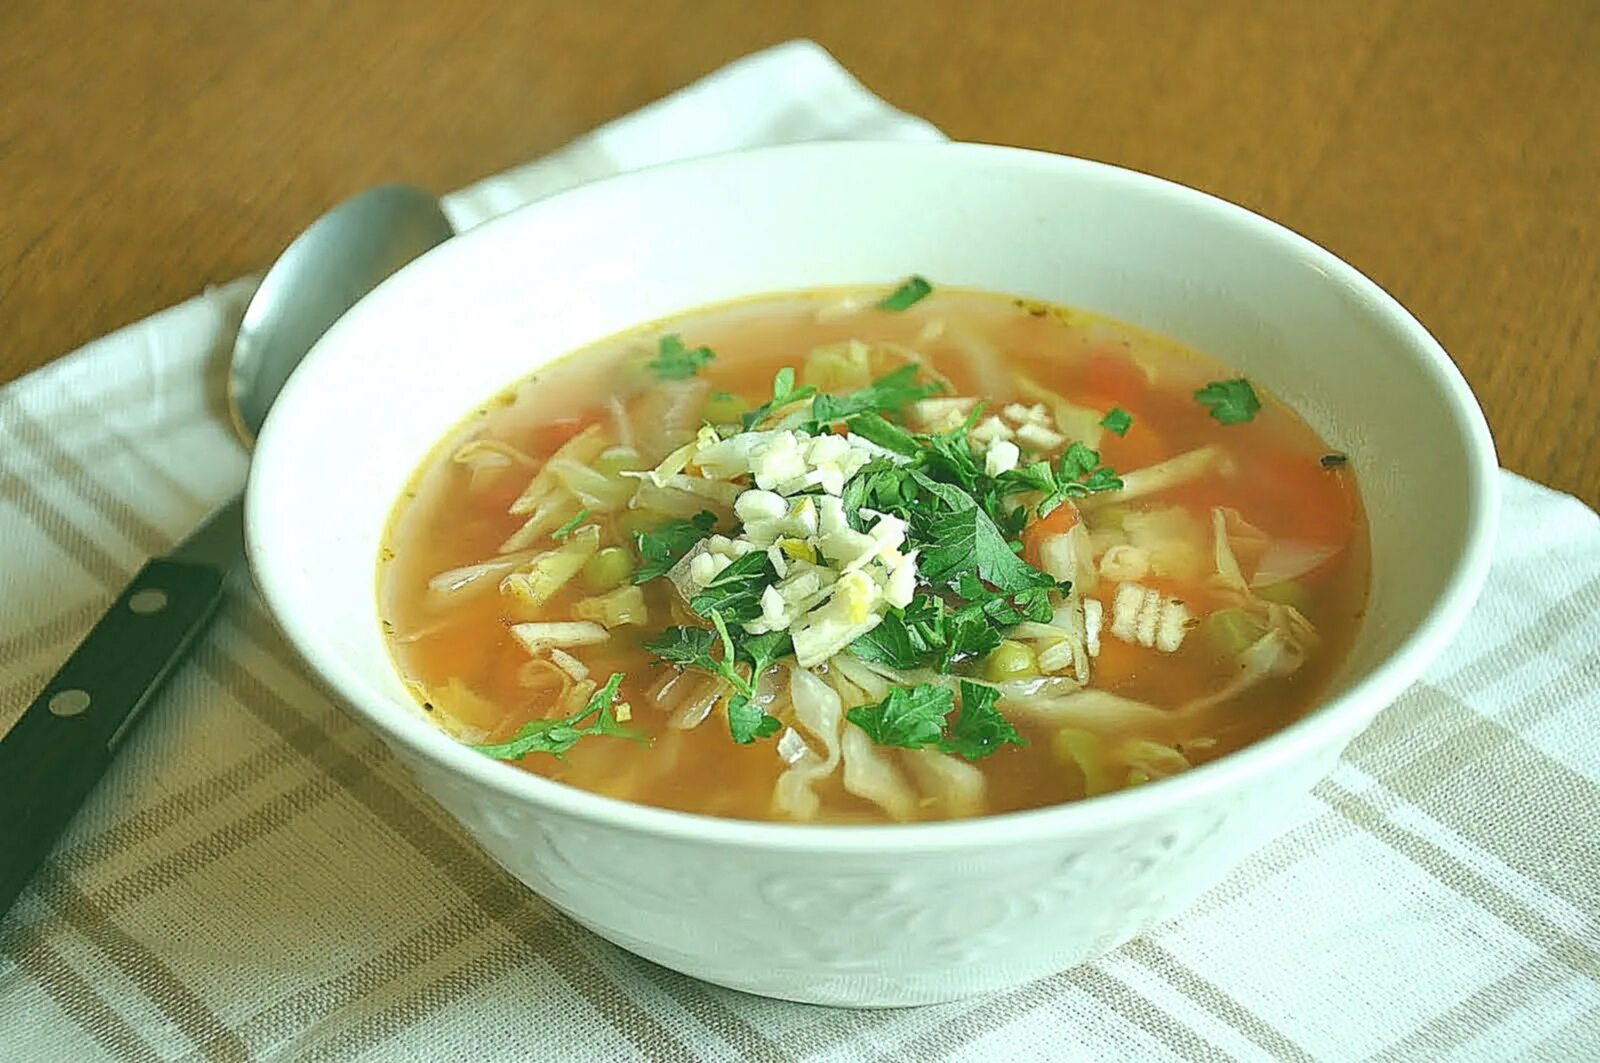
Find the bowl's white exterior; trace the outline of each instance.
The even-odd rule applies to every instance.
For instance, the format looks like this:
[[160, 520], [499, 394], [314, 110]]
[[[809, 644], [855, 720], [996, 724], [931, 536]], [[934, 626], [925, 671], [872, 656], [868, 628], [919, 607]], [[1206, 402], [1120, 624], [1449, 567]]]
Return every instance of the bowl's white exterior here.
[[[1096, 956], [1178, 909], [1228, 871], [1332, 765], [1348, 741], [1417, 676], [1463, 618], [1486, 573], [1495, 504], [1493, 444], [1470, 392], [1442, 350], [1398, 304], [1333, 255], [1247, 211], [1163, 181], [1097, 164], [1010, 149], [958, 144], [806, 144], [679, 164], [608, 180], [541, 202], [441, 247], [382, 286], [329, 332], [289, 384], [260, 435], [247, 501], [247, 540], [257, 582], [281, 628], [315, 671], [388, 741], [419, 781], [512, 873], [594, 931], [652, 960], [724, 985], [809, 1002], [856, 1005], [922, 1004], [1012, 985]], [[386, 513], [430, 445], [476, 404], [547, 359], [639, 322], [741, 295], [822, 285], [891, 282], [913, 271], [950, 283], [1080, 305], [1168, 333], [1235, 365], [1292, 403], [1352, 460], [1371, 516], [1375, 574], [1368, 619], [1338, 690], [1309, 718], [1245, 751], [1171, 780], [1080, 804], [967, 822], [889, 827], [809, 827], [717, 820], [634, 806], [566, 788], [458, 747], [423, 718], [395, 676], [380, 637], [372, 576]]]

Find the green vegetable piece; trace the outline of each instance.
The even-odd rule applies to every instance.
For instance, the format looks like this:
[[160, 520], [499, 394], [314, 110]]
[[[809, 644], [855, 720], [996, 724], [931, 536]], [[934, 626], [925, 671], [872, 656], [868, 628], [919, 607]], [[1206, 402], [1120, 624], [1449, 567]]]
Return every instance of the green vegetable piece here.
[[1249, 381], [1243, 378], [1210, 382], [1194, 393], [1194, 398], [1209, 409], [1210, 415], [1222, 425], [1232, 425], [1251, 421], [1260, 410], [1261, 404]]
[[1007, 744], [1024, 746], [1028, 744], [996, 707], [998, 691], [980, 684], [962, 681], [960, 685], [960, 706], [955, 722], [939, 745], [942, 751], [958, 755], [969, 761], [975, 761], [994, 753]]
[[620, 474], [625, 471], [640, 471], [646, 467], [638, 452], [631, 447], [617, 446], [606, 449], [595, 459], [594, 468], [609, 479], [615, 480], [621, 478]]
[[1125, 436], [1133, 421], [1132, 416], [1125, 410], [1118, 406], [1108, 411], [1099, 423], [1103, 427], [1120, 437]]
[[1210, 613], [1200, 624], [1200, 634], [1205, 643], [1220, 656], [1230, 657], [1238, 655], [1265, 635], [1266, 627], [1262, 622], [1238, 608], [1224, 608]]
[[575, 516], [551, 533], [551, 538], [556, 541], [563, 541], [576, 530], [589, 516], [589, 511], [585, 508], [580, 510]]
[[1323, 455], [1319, 458], [1319, 462], [1322, 468], [1327, 469], [1338, 469], [1348, 464], [1349, 459], [1347, 455], [1341, 452], [1331, 452]]
[[875, 305], [879, 309], [898, 312], [904, 311], [933, 292], [932, 285], [924, 278], [919, 275], [912, 275], [889, 295]]
[[683, 379], [694, 376], [700, 369], [714, 358], [713, 352], [706, 345], [690, 349], [685, 347], [679, 334], [666, 334], [659, 338], [656, 358], [647, 364], [662, 379]]
[[940, 741], [945, 717], [954, 707], [954, 693], [946, 687], [930, 684], [919, 684], [912, 687], [896, 687], [879, 703], [853, 707], [846, 712], [846, 718], [864, 731], [875, 744], [917, 749]]
[[1008, 639], [1003, 641], [983, 659], [983, 677], [991, 682], [1002, 682], [1007, 680], [1027, 678], [1038, 675], [1038, 665], [1036, 653], [1025, 644]]
[[667, 572], [702, 539], [712, 532], [716, 524], [716, 516], [708, 511], [702, 511], [690, 520], [673, 520], [662, 523], [653, 530], [633, 531], [636, 545], [641, 558], [641, 565], [633, 575], [634, 584], [642, 584]]
[[634, 571], [633, 559], [627, 550], [616, 546], [601, 549], [586, 561], [580, 573], [584, 586], [593, 591], [600, 592], [612, 590], [628, 582]]
[[1304, 585], [1294, 580], [1285, 580], [1258, 588], [1255, 594], [1261, 599], [1279, 604], [1290, 606], [1304, 614], [1310, 607], [1312, 599], [1310, 593]]
[[746, 404], [734, 394], [727, 392], [718, 392], [709, 397], [702, 411], [702, 420], [717, 426], [739, 424], [741, 419], [747, 408]]
[[1056, 733], [1052, 741], [1052, 751], [1062, 763], [1078, 769], [1083, 777], [1086, 798], [1106, 793], [1118, 788], [1120, 774], [1107, 756], [1102, 740], [1093, 733], [1075, 728], [1064, 728]]
[[516, 760], [536, 751], [560, 757], [581, 739], [592, 734], [616, 737], [649, 743], [649, 737], [621, 725], [616, 719], [613, 708], [624, 673], [613, 673], [607, 683], [595, 692], [583, 708], [569, 717], [531, 721], [523, 726], [514, 737], [504, 742], [471, 747], [495, 759]]

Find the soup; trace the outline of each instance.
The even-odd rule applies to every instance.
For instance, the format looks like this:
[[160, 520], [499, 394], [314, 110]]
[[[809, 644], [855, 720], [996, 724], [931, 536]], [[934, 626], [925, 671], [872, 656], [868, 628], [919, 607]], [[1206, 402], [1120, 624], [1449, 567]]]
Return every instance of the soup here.
[[1153, 782], [1243, 747], [1304, 715], [1340, 665], [1361, 616], [1367, 585], [1366, 531], [1347, 460], [1263, 389], [1175, 342], [1093, 314], [979, 292], [943, 290], [915, 277], [895, 290], [789, 294], [707, 309], [610, 339], [549, 364], [470, 415], [425, 461], [394, 511], [377, 578], [386, 636], [399, 669], [438, 725], [487, 754], [576, 787], [630, 801], [711, 815], [804, 822], [904, 822], [972, 816], [1050, 805]]

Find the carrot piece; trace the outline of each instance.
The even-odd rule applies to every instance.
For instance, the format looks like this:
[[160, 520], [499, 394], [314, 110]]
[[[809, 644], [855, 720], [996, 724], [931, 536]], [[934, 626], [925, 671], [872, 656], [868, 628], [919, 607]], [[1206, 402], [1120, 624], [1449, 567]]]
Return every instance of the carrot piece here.
[[1023, 557], [1036, 567], [1040, 565], [1042, 544], [1053, 537], [1067, 533], [1081, 521], [1081, 516], [1077, 508], [1071, 501], [1064, 500], [1044, 518], [1034, 517], [1022, 532]]

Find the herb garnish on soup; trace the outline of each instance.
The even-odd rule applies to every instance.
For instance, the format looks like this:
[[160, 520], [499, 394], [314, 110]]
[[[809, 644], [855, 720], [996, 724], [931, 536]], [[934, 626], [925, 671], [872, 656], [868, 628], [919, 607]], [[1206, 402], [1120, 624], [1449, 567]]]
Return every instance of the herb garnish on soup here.
[[706, 814], [787, 821], [898, 822], [971, 816], [1082, 799], [1182, 772], [1282, 728], [1312, 707], [1350, 643], [1367, 590], [1366, 531], [1346, 459], [1255, 383], [1176, 343], [1096, 315], [983, 293], [940, 290], [916, 276], [893, 289], [779, 296], [700, 311], [589, 347], [549, 365], [459, 426], [425, 463], [395, 512], [379, 573], [386, 632], [399, 668], [442, 725], [486, 754], [602, 795]]

